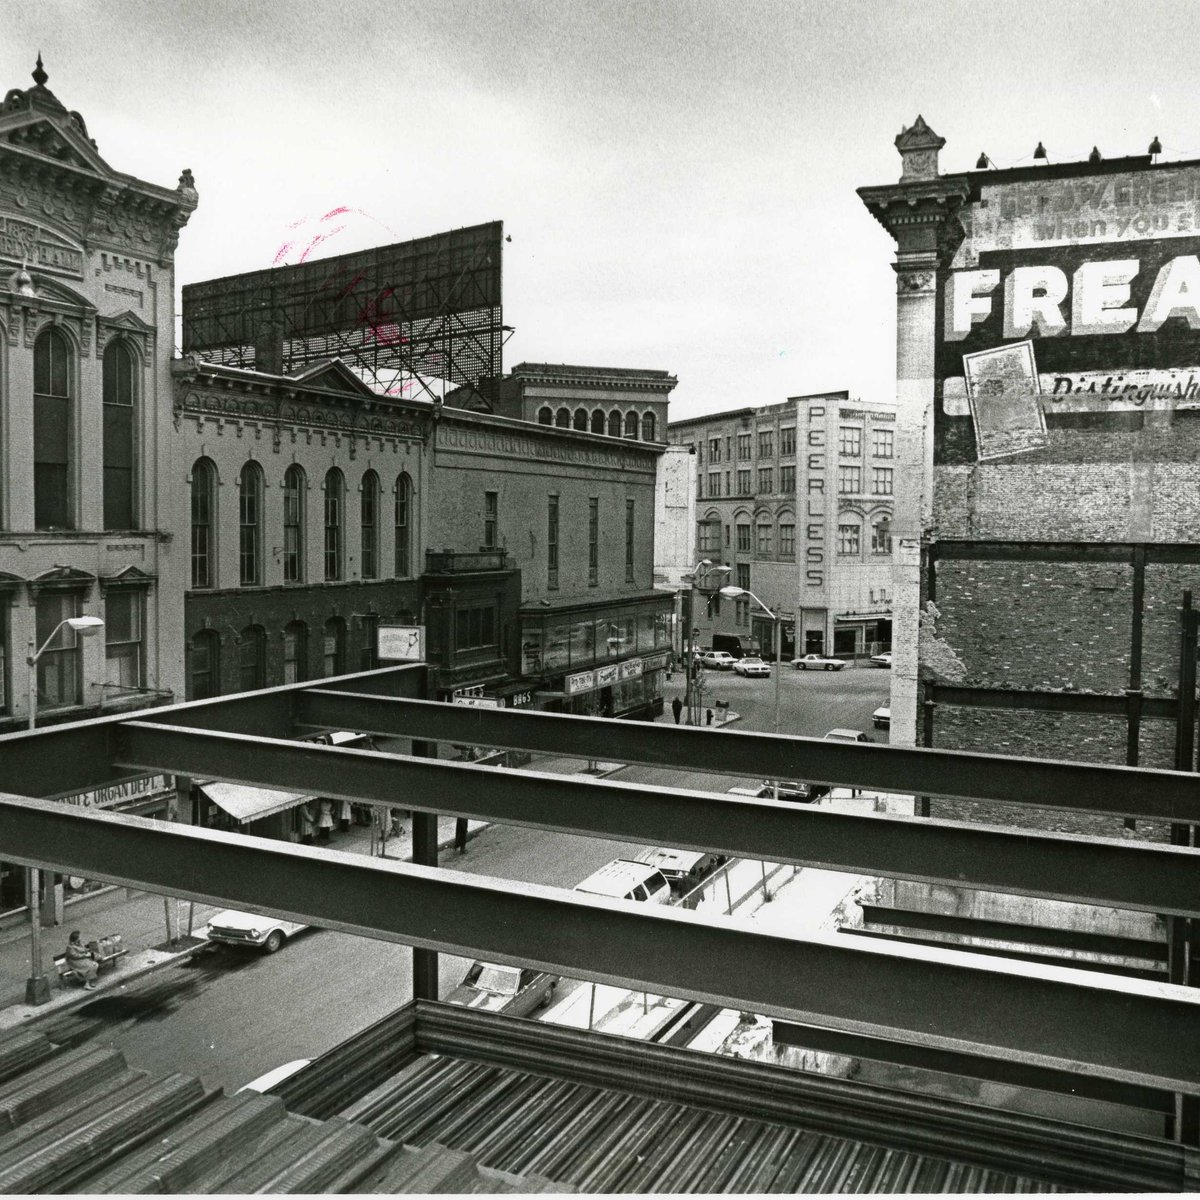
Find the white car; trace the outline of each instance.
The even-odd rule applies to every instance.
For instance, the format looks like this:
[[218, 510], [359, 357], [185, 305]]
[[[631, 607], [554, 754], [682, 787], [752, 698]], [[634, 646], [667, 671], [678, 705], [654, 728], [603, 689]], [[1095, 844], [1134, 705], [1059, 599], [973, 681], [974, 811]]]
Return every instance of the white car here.
[[736, 661], [728, 651], [707, 650], [700, 657], [700, 662], [704, 667], [722, 670], [730, 670]]
[[747, 677], [769, 677], [771, 673], [771, 666], [758, 656], [752, 656], [733, 661], [733, 670], [736, 674]]
[[858, 730], [845, 728], [839, 728], [828, 731], [822, 739], [843, 742], [865, 743], [873, 740], [870, 736]]
[[878, 708], [873, 712], [873, 723], [876, 728], [890, 728], [890, 705], [886, 705]]
[[217, 914], [208, 922], [207, 935], [208, 941], [228, 945], [252, 946], [268, 954], [274, 953], [280, 949], [286, 939], [308, 928], [305, 924], [249, 912], [227, 910]]
[[888, 651], [870, 657], [869, 661], [872, 665], [883, 668], [891, 668], [892, 664], [892, 653]]
[[792, 661], [796, 670], [812, 669], [829, 671], [834, 670], [840, 670], [846, 665], [844, 660], [809, 653]]

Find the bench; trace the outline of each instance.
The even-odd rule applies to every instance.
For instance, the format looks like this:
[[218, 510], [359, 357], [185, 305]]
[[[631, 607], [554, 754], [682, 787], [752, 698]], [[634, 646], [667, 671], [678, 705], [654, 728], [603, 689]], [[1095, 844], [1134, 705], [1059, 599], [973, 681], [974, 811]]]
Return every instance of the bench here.
[[[120, 935], [112, 935], [98, 940], [99, 951], [93, 950], [93, 959], [97, 965], [99, 973], [113, 966], [123, 957], [129, 953], [129, 949], [121, 943]], [[80, 971], [69, 965], [65, 952], [54, 956], [54, 961], [60, 981], [76, 983], [81, 985], [86, 981]]]

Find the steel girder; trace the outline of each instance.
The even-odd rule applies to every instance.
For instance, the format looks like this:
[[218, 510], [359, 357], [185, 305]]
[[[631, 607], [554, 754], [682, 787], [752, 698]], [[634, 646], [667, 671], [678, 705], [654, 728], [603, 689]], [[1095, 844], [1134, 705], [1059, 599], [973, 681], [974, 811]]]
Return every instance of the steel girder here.
[[[798, 779], [892, 792], [981, 800], [1200, 824], [1200, 775], [1146, 768], [1041, 760], [958, 751], [831, 742], [820, 739], [499, 709], [472, 708], [427, 701], [346, 696], [331, 688], [295, 692], [295, 721], [304, 729], [332, 728], [560, 754], [569, 746], [570, 755], [753, 777]], [[145, 715], [148, 721], [177, 723], [168, 709]]]
[[81, 811], [50, 802], [0, 795], [5, 856], [18, 864], [44, 863], [51, 846], [55, 866], [71, 873], [193, 900], [282, 915], [314, 925], [470, 957], [519, 964], [634, 990], [687, 997], [791, 1021], [1084, 1073], [1184, 1093], [1200, 1093], [1200, 993], [1180, 986], [1141, 983], [1072, 969], [1008, 964], [950, 950], [849, 945], [842, 938], [794, 938], [762, 931], [745, 921], [587, 896], [564, 890], [486, 878], [115, 814]]
[[599, 780], [584, 782], [568, 777], [225, 733], [205, 732], [140, 721], [126, 721], [117, 734], [116, 762], [146, 772], [162, 771], [423, 810], [445, 812], [507, 824], [728, 854], [735, 856], [1162, 913], [1200, 916], [1200, 849], [884, 815], [855, 815], [776, 801]]

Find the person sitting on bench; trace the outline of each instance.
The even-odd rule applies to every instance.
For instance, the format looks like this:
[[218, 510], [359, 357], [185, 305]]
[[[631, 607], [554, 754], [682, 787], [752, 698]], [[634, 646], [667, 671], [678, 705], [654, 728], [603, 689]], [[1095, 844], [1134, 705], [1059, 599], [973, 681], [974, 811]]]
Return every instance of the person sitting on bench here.
[[73, 971], [78, 973], [84, 980], [84, 989], [95, 990], [99, 967], [90, 948], [83, 943], [80, 930], [71, 931], [66, 949], [67, 966]]

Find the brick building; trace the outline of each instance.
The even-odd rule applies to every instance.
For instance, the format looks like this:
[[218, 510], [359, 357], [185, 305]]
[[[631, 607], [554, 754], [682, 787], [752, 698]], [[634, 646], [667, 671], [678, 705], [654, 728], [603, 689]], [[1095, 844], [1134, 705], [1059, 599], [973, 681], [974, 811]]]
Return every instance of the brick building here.
[[[899, 183], [859, 189], [864, 203], [896, 240], [898, 343], [897, 499], [895, 520], [897, 637], [892, 700], [892, 740], [1040, 756], [1175, 766], [1182, 593], [1200, 586], [1200, 162], [1158, 163], [1151, 155], [1023, 168], [940, 174], [937, 157], [944, 143], [920, 118], [895, 140], [903, 163]], [[932, 600], [939, 615], [931, 628], [928, 613], [918, 641], [918, 616]]]

